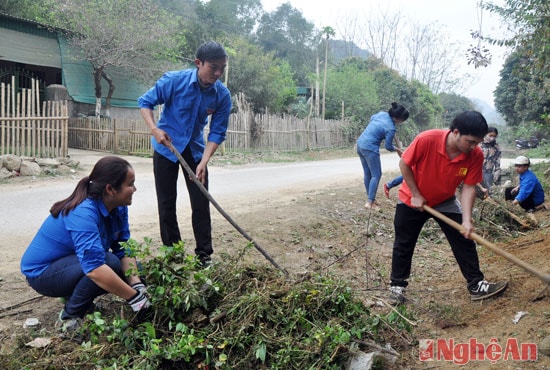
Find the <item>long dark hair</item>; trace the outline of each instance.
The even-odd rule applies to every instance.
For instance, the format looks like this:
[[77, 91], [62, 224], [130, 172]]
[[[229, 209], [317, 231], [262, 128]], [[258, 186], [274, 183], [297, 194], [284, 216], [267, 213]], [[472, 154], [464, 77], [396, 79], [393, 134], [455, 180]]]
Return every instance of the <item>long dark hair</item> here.
[[128, 170], [132, 168], [129, 162], [117, 156], [105, 156], [98, 161], [94, 166], [89, 176], [84, 177], [79, 181], [72, 194], [68, 197], [53, 204], [49, 212], [55, 217], [58, 217], [61, 212], [66, 215], [75, 208], [87, 198], [100, 199], [104, 194], [106, 186], [110, 184], [118, 190], [127, 177]]

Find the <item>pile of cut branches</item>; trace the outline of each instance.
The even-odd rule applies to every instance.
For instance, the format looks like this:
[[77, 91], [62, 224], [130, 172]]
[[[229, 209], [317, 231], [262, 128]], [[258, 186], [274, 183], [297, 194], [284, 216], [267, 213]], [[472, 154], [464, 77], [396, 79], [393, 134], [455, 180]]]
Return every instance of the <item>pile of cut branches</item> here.
[[350, 354], [363, 350], [369, 352], [383, 348], [385, 325], [392, 325], [391, 332], [411, 330], [405, 308], [397, 315], [393, 312], [384, 317], [374, 314], [355, 295], [352, 289], [343, 281], [328, 275], [312, 275], [297, 282], [268, 265], [244, 265], [242, 256], [252, 249], [250, 244], [244, 248], [241, 254], [232, 258], [223, 254], [221, 261], [205, 269], [200, 268], [194, 256], [185, 253], [183, 244], [160, 248], [153, 256], [150, 250], [150, 239], [141, 244], [131, 240], [126, 247], [142, 262], [141, 271], [145, 279], [153, 307], [147, 312], [137, 315], [133, 314], [126, 304], [112, 295], [101, 298], [106, 309], [88, 316], [81, 331], [82, 343], [76, 344], [65, 340], [52, 343], [46, 350], [24, 348], [15, 352], [13, 359], [21, 366], [66, 367], [116, 369], [262, 369], [309, 369], [313, 368], [340, 369], [348, 362]]
[[487, 238], [495, 240], [504, 239], [511, 237], [516, 237], [521, 233], [540, 226], [535, 214], [524, 211], [521, 207], [513, 205], [511, 202], [507, 202], [491, 198], [487, 198], [482, 201], [477, 202], [475, 216], [479, 220], [475, 224], [479, 234]]

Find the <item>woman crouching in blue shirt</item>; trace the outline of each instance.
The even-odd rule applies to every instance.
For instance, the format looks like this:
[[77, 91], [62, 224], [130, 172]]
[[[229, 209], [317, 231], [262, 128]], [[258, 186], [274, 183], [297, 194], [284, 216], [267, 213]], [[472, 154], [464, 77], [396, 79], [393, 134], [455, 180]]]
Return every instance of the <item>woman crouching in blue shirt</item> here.
[[66, 199], [57, 202], [50, 208], [50, 213], [31, 242], [21, 259], [21, 271], [25, 275], [30, 286], [37, 292], [45, 296], [65, 298], [66, 303], [59, 316], [63, 331], [76, 331], [80, 325], [80, 321], [90, 309], [94, 308], [94, 299], [103, 294], [112, 293], [126, 300], [135, 313], [149, 307], [150, 303], [145, 293], [145, 287], [138, 275], [124, 276], [129, 269], [138, 270], [135, 258], [127, 256], [119, 243], [129, 240], [128, 207], [131, 203], [133, 194], [136, 190], [135, 183], [135, 173], [128, 161], [115, 156], [105, 156], [97, 162], [89, 175], [80, 180], [72, 194]]

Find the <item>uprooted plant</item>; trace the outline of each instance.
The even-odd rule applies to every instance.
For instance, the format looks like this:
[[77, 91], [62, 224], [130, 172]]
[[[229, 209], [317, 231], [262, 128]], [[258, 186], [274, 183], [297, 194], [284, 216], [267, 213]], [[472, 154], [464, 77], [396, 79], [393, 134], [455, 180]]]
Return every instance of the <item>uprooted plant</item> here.
[[219, 262], [207, 268], [201, 268], [195, 258], [185, 252], [183, 243], [169, 247], [163, 246], [153, 256], [149, 239], [142, 243], [131, 240], [125, 245], [141, 262], [140, 270], [146, 282], [152, 305], [148, 312], [135, 315], [116, 297], [107, 294], [105, 310], [87, 316], [82, 331], [84, 342], [57, 348], [51, 346], [45, 350], [32, 349], [17, 361], [29, 366], [39, 363], [45, 367], [71, 364], [80, 368], [127, 369], [244, 369], [259, 368], [282, 369], [296, 368], [305, 369], [340, 369], [347, 361], [350, 354], [358, 350], [367, 350], [383, 343], [386, 330], [407, 332], [412, 329], [408, 324], [406, 308], [402, 307], [398, 316], [393, 311], [384, 316], [375, 314], [359, 300], [347, 284], [330, 275], [312, 275], [295, 282], [267, 264], [244, 265], [242, 255], [251, 250], [250, 244], [236, 258], [222, 255]]

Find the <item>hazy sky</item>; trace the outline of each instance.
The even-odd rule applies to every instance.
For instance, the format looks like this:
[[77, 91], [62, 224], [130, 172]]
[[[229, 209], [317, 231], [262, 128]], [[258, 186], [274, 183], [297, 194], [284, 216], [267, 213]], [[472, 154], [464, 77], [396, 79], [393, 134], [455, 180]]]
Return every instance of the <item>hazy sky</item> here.
[[[492, 63], [489, 67], [476, 69], [472, 66], [468, 66], [465, 54], [468, 47], [476, 42], [470, 37], [470, 30], [479, 30], [479, 16], [480, 12], [477, 6], [480, 0], [338, 0], [330, 2], [323, 2], [308, 0], [261, 0], [265, 11], [272, 11], [283, 3], [288, 2], [295, 8], [301, 11], [304, 17], [319, 28], [330, 26], [337, 29], [335, 25], [336, 21], [354, 18], [359, 15], [367, 16], [368, 12], [377, 9], [399, 10], [403, 15], [423, 24], [430, 24], [436, 21], [444, 26], [453, 39], [462, 43], [464, 50], [464, 59], [460, 63], [464, 71], [476, 77], [477, 82], [462, 94], [468, 97], [482, 100], [494, 107], [492, 91], [496, 88], [499, 78], [499, 73], [505, 58], [505, 49], [491, 45]], [[501, 19], [485, 10], [482, 14], [482, 30], [485, 35], [496, 37], [502, 35], [504, 28], [501, 24]]]

